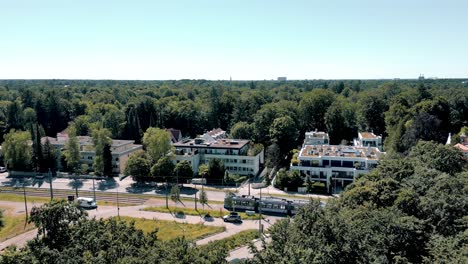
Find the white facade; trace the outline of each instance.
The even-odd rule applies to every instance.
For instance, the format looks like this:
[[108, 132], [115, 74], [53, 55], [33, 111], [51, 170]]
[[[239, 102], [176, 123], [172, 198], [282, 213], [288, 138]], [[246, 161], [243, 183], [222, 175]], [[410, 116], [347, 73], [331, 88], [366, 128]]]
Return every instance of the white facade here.
[[190, 163], [195, 174], [198, 174], [198, 167], [202, 164], [208, 164], [210, 159], [220, 159], [223, 163], [226, 170], [231, 174], [246, 175], [250, 175], [255, 176], [260, 172], [260, 168], [264, 160], [264, 150], [253, 156], [248, 155], [249, 144], [249, 140], [244, 140], [222, 139], [214, 141], [206, 141], [200, 137], [196, 139], [185, 140], [172, 144], [175, 148], [174, 157], [174, 161], [177, 163], [185, 160]]
[[313, 131], [315, 132], [306, 132], [305, 134], [304, 145], [328, 145], [329, 143], [329, 135], [327, 134], [329, 133]]
[[380, 151], [378, 147], [356, 146], [326, 145], [304, 145], [297, 156], [298, 164], [291, 164], [290, 169], [298, 171], [303, 177], [309, 177], [311, 180], [325, 182], [328, 189], [337, 192], [355, 179], [358, 175], [367, 173], [372, 169], [376, 167], [379, 161], [385, 153]]
[[[112, 140], [111, 146], [113, 173], [118, 174], [123, 174], [127, 162], [130, 155], [134, 152], [142, 149], [142, 145], [134, 144], [134, 141], [130, 140]], [[77, 136], [78, 140], [80, 149], [80, 153], [81, 157], [80, 162], [82, 164], [87, 164], [90, 170], [92, 170], [94, 161], [95, 153], [92, 138], [88, 136]], [[44, 143], [46, 140], [48, 138], [51, 145], [55, 147], [60, 152], [65, 146], [69, 136], [63, 133], [59, 133], [56, 138], [48, 137], [43, 138], [40, 140]]]

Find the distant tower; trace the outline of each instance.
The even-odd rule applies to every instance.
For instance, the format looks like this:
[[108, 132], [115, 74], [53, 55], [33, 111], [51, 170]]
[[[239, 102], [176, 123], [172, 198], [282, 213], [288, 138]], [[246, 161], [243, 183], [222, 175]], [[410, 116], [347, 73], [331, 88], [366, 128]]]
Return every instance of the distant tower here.
[[421, 80], [424, 80], [425, 78], [423, 74], [420, 74], [419, 78], [417, 79]]

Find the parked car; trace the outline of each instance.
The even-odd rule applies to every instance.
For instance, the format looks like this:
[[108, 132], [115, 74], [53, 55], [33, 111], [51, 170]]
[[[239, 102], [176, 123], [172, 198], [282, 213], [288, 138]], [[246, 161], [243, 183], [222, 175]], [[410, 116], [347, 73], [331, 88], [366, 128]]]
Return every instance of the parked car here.
[[97, 205], [94, 199], [93, 198], [83, 197], [78, 197], [77, 200], [78, 206], [87, 209], [93, 209], [97, 208]]
[[8, 172], [6, 171], [8, 170], [4, 167], [0, 167], [0, 173]]
[[230, 214], [223, 216], [223, 221], [226, 222], [241, 223], [242, 221], [241, 216], [236, 212], [230, 212]]

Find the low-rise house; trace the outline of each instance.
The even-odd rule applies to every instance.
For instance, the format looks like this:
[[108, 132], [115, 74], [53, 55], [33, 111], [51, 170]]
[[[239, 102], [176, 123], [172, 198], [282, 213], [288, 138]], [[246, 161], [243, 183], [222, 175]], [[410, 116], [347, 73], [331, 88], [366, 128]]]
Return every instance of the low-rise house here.
[[[122, 140], [112, 139], [111, 148], [112, 157], [113, 173], [116, 174], [123, 174], [128, 160], [129, 156], [136, 151], [142, 149], [142, 145], [134, 144], [134, 140]], [[80, 162], [82, 164], [87, 164], [90, 170], [92, 170], [95, 156], [94, 145], [91, 137], [87, 136], [77, 136], [78, 139], [81, 157]], [[62, 133], [58, 133], [56, 138], [50, 137], [45, 137], [41, 138], [42, 143], [45, 143], [47, 138], [53, 147], [54, 146], [57, 150], [62, 151], [65, 147], [68, 140], [68, 135], [64, 132], [60, 132]]]
[[207, 140], [204, 137], [193, 139], [186, 139], [173, 144], [174, 148], [174, 159], [176, 163], [186, 160], [192, 165], [192, 169], [196, 175], [200, 164], [208, 164], [210, 159], [218, 158], [222, 161], [226, 170], [230, 173], [234, 174], [256, 176], [260, 171], [260, 169], [264, 163], [264, 149], [256, 153], [249, 150], [250, 144], [249, 140], [232, 139], [222, 138], [215, 140]]
[[227, 134], [226, 131], [222, 130], [221, 128], [217, 128], [205, 133], [201, 136], [201, 138], [208, 142], [214, 142], [214, 141], [227, 138]]
[[358, 134], [358, 138], [354, 140], [354, 144], [355, 146], [366, 147], [375, 147], [382, 151], [382, 137], [378, 136], [371, 132], [359, 132]]
[[458, 143], [453, 146], [457, 148], [466, 156], [468, 156], [468, 137], [464, 134], [466, 133], [462, 133], [460, 136], [460, 139], [461, 143]]
[[328, 133], [324, 132], [321, 132], [316, 131], [312, 132], [306, 132], [305, 134], [304, 145], [328, 145], [329, 143], [329, 137]]
[[[353, 181], [358, 175], [367, 173], [377, 166], [379, 160], [383, 157], [385, 153], [380, 151], [379, 147], [373, 146], [369, 146], [361, 141], [354, 146], [319, 144], [307, 144], [305, 143], [297, 155], [297, 159], [294, 164], [291, 164], [290, 170], [297, 170], [304, 177], [308, 177], [314, 181], [324, 182], [328, 188], [337, 192]], [[367, 139], [366, 133], [359, 133], [361, 139]]]
[[171, 143], [175, 143], [181, 140], [182, 140], [182, 135], [181, 130], [172, 128], [167, 129], [165, 130], [170, 133], [171, 141]]

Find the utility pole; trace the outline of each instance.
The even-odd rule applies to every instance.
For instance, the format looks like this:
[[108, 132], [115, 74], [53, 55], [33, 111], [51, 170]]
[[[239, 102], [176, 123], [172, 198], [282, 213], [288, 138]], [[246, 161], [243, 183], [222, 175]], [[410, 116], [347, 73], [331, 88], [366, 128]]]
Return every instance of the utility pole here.
[[250, 178], [249, 176], [248, 183], [248, 196], [250, 196]]
[[93, 192], [94, 200], [96, 203], [96, 199], [95, 186], [95, 182], [94, 175], [92, 179], [93, 181]]
[[166, 208], [168, 208], [168, 193], [167, 186], [168, 188], [167, 184], [168, 186], [167, 178], [166, 176], [165, 192], [166, 196]]
[[51, 201], [53, 198], [53, 192], [52, 177], [51, 170], [49, 167], [48, 175], [49, 173], [50, 187], [50, 191]]
[[262, 188], [260, 188], [260, 194], [259, 209], [259, 232], [261, 237], [263, 231], [262, 229], [262, 225], [261, 223], [262, 217], [261, 207], [262, 199]]
[[196, 189], [195, 193], [194, 197], [195, 196], [194, 198], [195, 204], [195, 209], [197, 212], [197, 191], [196, 184], [194, 184], [195, 186], [195, 191]]
[[117, 204], [118, 216], [120, 219], [119, 210], [120, 210], [119, 203], [119, 191], [117, 186], [117, 193], [116, 191], [117, 199]]
[[26, 196], [25, 185], [23, 181], [23, 189], [24, 199], [25, 211], [26, 219], [25, 226], [27, 223], [28, 219], [28, 215], [27, 200]]

